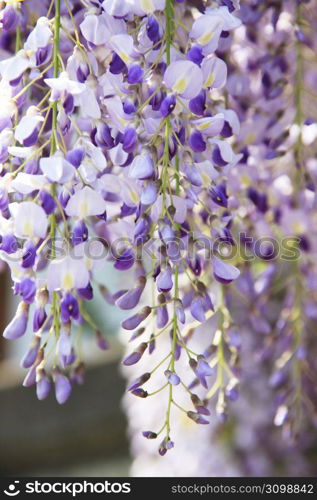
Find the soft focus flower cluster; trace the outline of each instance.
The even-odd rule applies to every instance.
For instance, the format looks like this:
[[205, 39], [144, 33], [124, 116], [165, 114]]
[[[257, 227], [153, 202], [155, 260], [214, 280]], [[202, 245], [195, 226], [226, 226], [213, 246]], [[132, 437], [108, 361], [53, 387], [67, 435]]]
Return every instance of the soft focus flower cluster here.
[[[245, 147], [246, 162], [233, 181], [243, 194], [245, 212], [242, 223], [246, 236], [262, 236], [265, 240], [262, 250], [265, 266], [246, 265], [241, 280], [237, 285], [238, 295], [228, 294], [229, 307], [237, 322], [262, 337], [262, 345], [258, 346], [257, 357], [264, 366], [269, 366], [268, 384], [275, 393], [272, 406], [274, 424], [282, 429], [284, 437], [292, 442], [300, 439], [304, 444], [306, 435], [316, 426], [316, 347], [312, 334], [316, 320], [316, 159], [316, 126], [315, 122], [316, 104], [313, 90], [317, 75], [315, 62], [316, 44], [314, 33], [316, 22], [316, 2], [291, 2], [284, 0], [277, 3], [275, 7], [264, 11], [261, 6], [246, 2], [240, 13], [244, 26], [234, 41], [238, 47], [245, 36], [249, 41], [244, 55], [233, 56], [232, 60], [237, 70], [231, 81], [236, 90], [240, 86], [231, 103], [243, 123], [239, 140]], [[278, 244], [287, 238], [289, 243], [287, 252], [294, 258], [284, 259], [278, 251]], [[258, 124], [256, 136], [253, 129], [255, 119]], [[233, 312], [235, 307], [240, 319]], [[251, 245], [249, 253], [255, 252]]]
[[[8, 340], [23, 336], [31, 323], [34, 333], [21, 364], [28, 371], [23, 385], [35, 385], [39, 400], [47, 397], [53, 384], [58, 403], [66, 402], [75, 383], [82, 383], [84, 366], [78, 339], [83, 322], [95, 330], [98, 347], [108, 349], [108, 342], [84, 307], [98, 288], [109, 303], [128, 313], [122, 325], [130, 344], [123, 362], [130, 374], [127, 399], [133, 427], [154, 443], [161, 456], [174, 447], [173, 420], [183, 418], [190, 424], [208, 424], [211, 419], [226, 423], [229, 403], [239, 398], [241, 331], [252, 332], [261, 339], [255, 345], [260, 362], [270, 364], [269, 386], [277, 391], [273, 421], [293, 437], [307, 413], [314, 415], [313, 345], [309, 354], [310, 329], [316, 320], [316, 267], [314, 233], [316, 226], [315, 194], [316, 164], [312, 145], [316, 132], [314, 121], [305, 111], [305, 89], [312, 93], [317, 74], [305, 66], [304, 60], [314, 56], [313, 22], [307, 14], [309, 2], [280, 0], [274, 2], [226, 0], [189, 2], [177, 0], [56, 0], [52, 2], [31, 0], [0, 4], [1, 48], [0, 79], [0, 258], [10, 266], [14, 293], [21, 298], [16, 314], [3, 333]], [[98, 275], [105, 258], [122, 274], [122, 288], [112, 295]], [[288, 258], [278, 255], [272, 241], [280, 243], [287, 239]], [[125, 288], [125, 275], [132, 272], [135, 277], [134, 288]], [[146, 406], [149, 421], [133, 414], [135, 404], [142, 415]], [[248, 253], [243, 257], [235, 251], [243, 243]], [[260, 246], [253, 243], [263, 236], [267, 239]]]
[[[236, 285], [225, 288], [225, 302], [235, 323], [232, 337], [241, 357], [242, 385], [239, 400], [229, 411], [230, 419], [219, 438], [219, 424], [214, 421], [215, 428], [206, 427], [203, 438], [198, 430], [188, 428], [182, 418], [175, 417], [176, 432], [189, 436], [167, 463], [158, 462], [151, 450], [144, 447], [138, 436], [141, 419], [136, 405], [131, 406], [126, 396], [125, 404], [130, 420], [133, 452], [136, 458], [133, 469], [134, 474], [165, 475], [256, 475], [294, 474], [295, 469], [305, 476], [315, 472], [305, 458], [305, 453], [311, 453], [316, 439], [316, 344], [312, 336], [316, 325], [316, 160], [316, 94], [314, 90], [316, 75], [314, 28], [316, 24], [315, 2], [278, 1], [266, 9], [265, 2], [247, 1], [242, 4], [238, 14], [243, 23], [217, 52], [228, 63], [229, 72], [227, 83], [227, 103], [238, 115], [241, 127], [237, 143], [243, 157], [229, 175], [227, 186], [231, 193], [231, 201], [238, 209], [232, 235], [241, 248], [238, 265], [241, 275]], [[148, 425], [156, 425], [158, 410], [148, 405]], [[211, 444], [218, 444], [216, 462], [206, 460]], [[237, 443], [229, 453], [224, 451], [228, 431], [231, 436], [230, 444]], [[202, 335], [194, 340], [198, 344], [206, 348], [205, 339]], [[188, 454], [189, 470], [183, 469]], [[282, 429], [283, 441], [275, 432]], [[223, 248], [224, 255], [232, 250]]]

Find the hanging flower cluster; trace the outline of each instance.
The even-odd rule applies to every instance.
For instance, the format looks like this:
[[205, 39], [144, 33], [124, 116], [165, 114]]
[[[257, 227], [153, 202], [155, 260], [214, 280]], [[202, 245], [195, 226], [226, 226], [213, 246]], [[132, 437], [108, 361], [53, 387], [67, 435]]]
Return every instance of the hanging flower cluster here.
[[[79, 2], [56, 1], [46, 15], [38, 18], [33, 29], [16, 42], [16, 52], [0, 62], [2, 92], [1, 125], [2, 188], [1, 195], [1, 256], [11, 268], [15, 294], [22, 298], [16, 314], [4, 332], [4, 338], [13, 339], [25, 334], [30, 314], [34, 333], [30, 347], [21, 364], [29, 370], [23, 385], [36, 384], [38, 399], [47, 397], [53, 378], [57, 402], [64, 403], [69, 396], [73, 382], [82, 378], [82, 363], [75, 348], [76, 328], [86, 319], [94, 327], [84, 308], [85, 301], [92, 299], [98, 266], [106, 248], [115, 268], [124, 272], [135, 266], [137, 282], [133, 289], [119, 291], [112, 297], [102, 285], [103, 295], [120, 309], [130, 310], [136, 307], [147, 284], [154, 284], [153, 300], [123, 321], [122, 326], [138, 339], [132, 351], [123, 361], [124, 365], [136, 364], [146, 351], [153, 352], [157, 338], [164, 333], [170, 337], [170, 351], [159, 363], [162, 389], [168, 387], [167, 415], [163, 428], [165, 436], [160, 447], [161, 455], [171, 447], [169, 417], [174, 387], [183, 383], [177, 372], [176, 361], [184, 349], [193, 378], [192, 387], [199, 383], [207, 389], [206, 379], [213, 371], [209, 363], [214, 351], [212, 344], [207, 352], [195, 353], [189, 349], [188, 322], [203, 323], [215, 310], [208, 288], [211, 274], [220, 283], [229, 283], [238, 277], [239, 270], [214, 255], [214, 245], [218, 238], [229, 240], [233, 215], [226, 187], [227, 174], [241, 157], [233, 152], [229, 138], [239, 132], [239, 122], [235, 112], [226, 108], [221, 89], [226, 86], [227, 70], [225, 62], [215, 54], [223, 38], [241, 23], [227, 6], [213, 6], [194, 16], [186, 3], [174, 4], [171, 0], [145, 3], [92, 2], [84, 8]], [[6, 6], [3, 12], [4, 29], [12, 30], [21, 22], [23, 6]], [[197, 423], [207, 423], [205, 404], [187, 387], [194, 406], [186, 414]], [[146, 372], [129, 388], [135, 396], [148, 397], [143, 385], [152, 375]], [[221, 387], [219, 412], [224, 412], [224, 386]], [[98, 331], [98, 342], [104, 347], [105, 342]], [[153, 325], [147, 333], [144, 323]], [[152, 439], [155, 432], [144, 433]]]
[[[316, 442], [313, 433], [307, 432], [301, 442], [290, 448], [288, 440], [281, 439], [280, 428], [273, 425], [272, 412], [273, 388], [268, 385], [269, 374], [267, 365], [260, 358], [263, 335], [255, 334], [245, 323], [236, 339], [243, 368], [240, 381], [240, 395], [238, 400], [229, 405], [229, 420], [224, 424], [212, 414], [209, 425], [199, 427], [180, 412], [172, 414], [173, 434], [176, 444], [173, 452], [166, 455], [163, 461], [158, 454], [155, 441], [145, 441], [140, 431], [145, 427], [154, 428], [160, 425], [161, 410], [166, 401], [163, 391], [154, 399], [143, 400], [143, 406], [130, 399], [129, 394], [124, 395], [124, 407], [128, 417], [133, 461], [131, 471], [131, 476], [180, 477], [218, 477], [222, 476], [247, 477], [280, 477], [309, 476], [314, 474], [314, 465], [309, 463], [309, 451], [313, 450]], [[199, 349], [206, 344], [207, 336], [202, 325], [197, 331], [194, 341], [194, 348]], [[186, 360], [180, 360], [178, 370], [185, 378], [187, 373]], [[213, 333], [217, 326], [215, 320], [209, 319], [208, 327]], [[153, 359], [149, 358], [143, 361], [150, 371]], [[178, 402], [186, 404], [186, 394], [182, 394]], [[127, 373], [131, 381], [134, 374]]]
[[[8, 340], [23, 336], [31, 324], [33, 336], [21, 364], [28, 371], [23, 385], [35, 385], [38, 399], [47, 398], [53, 383], [57, 402], [64, 403], [70, 395], [73, 384], [82, 382], [84, 366], [78, 346], [78, 332], [86, 321], [95, 332], [99, 348], [108, 349], [108, 342], [84, 307], [98, 288], [108, 302], [128, 313], [122, 325], [132, 345], [123, 361], [132, 373], [128, 393], [151, 402], [158, 393], [166, 400], [157, 428], [142, 431], [146, 439], [159, 439], [159, 454], [164, 455], [173, 445], [170, 416], [176, 410], [197, 424], [209, 424], [209, 399], [215, 399], [219, 420], [226, 421], [228, 402], [237, 400], [240, 369], [239, 315], [235, 314], [237, 292], [248, 297], [243, 324], [266, 336], [265, 349], [276, 344], [274, 377], [280, 380], [275, 387], [282, 387], [276, 413], [277, 422], [286, 421], [294, 398], [302, 394], [302, 385], [293, 385], [309, 373], [304, 363], [303, 308], [308, 317], [316, 318], [314, 306], [304, 295], [312, 289], [313, 257], [307, 231], [316, 226], [311, 215], [304, 229], [291, 227], [290, 220], [303, 222], [316, 203], [313, 191], [315, 164], [310, 154], [304, 154], [304, 131], [314, 125], [304, 117], [302, 82], [305, 78], [303, 47], [310, 51], [314, 42], [306, 32], [303, 2], [275, 1], [267, 7], [263, 2], [230, 0], [199, 2], [164, 0], [55, 0], [51, 2], [32, 0], [0, 5], [1, 44], [0, 79], [0, 237], [0, 258], [10, 266], [14, 292], [21, 300], [15, 316], [3, 333]], [[250, 244], [247, 249], [266, 266], [264, 272], [248, 262], [225, 258], [242, 240], [236, 237], [236, 227], [242, 228], [246, 243], [249, 236], [300, 237], [288, 251], [302, 249], [308, 257], [291, 264], [292, 286], [284, 286], [284, 297], [279, 296], [274, 277], [282, 268], [280, 261], [270, 263], [269, 248]], [[124, 276], [134, 272], [135, 285], [112, 294], [97, 276], [106, 258]], [[269, 318], [272, 303], [281, 304], [276, 319]], [[311, 282], [306, 286], [298, 284], [302, 271]], [[237, 287], [226, 286], [239, 278]], [[308, 83], [315, 75], [307, 74]]]
[[[315, 194], [316, 172], [314, 142], [316, 138], [316, 126], [313, 119], [315, 100], [312, 84], [317, 75], [314, 60], [315, 41], [309, 25], [313, 25], [314, 6], [308, 7], [309, 2], [290, 2], [285, 0], [278, 2], [266, 9], [247, 1], [241, 11], [243, 26], [234, 43], [241, 43], [240, 35], [250, 40], [244, 57], [239, 57], [232, 46], [232, 62], [237, 70], [228, 85], [233, 92], [231, 104], [239, 115], [242, 125], [239, 140], [243, 144], [246, 163], [235, 175], [242, 193], [239, 203], [247, 207], [244, 216], [243, 233], [250, 243], [248, 249], [249, 259], [238, 286], [240, 297], [235, 299], [228, 293], [231, 301], [238, 300], [240, 312], [248, 313], [239, 320], [240, 326], [249, 322], [252, 330], [263, 337], [263, 343], [258, 355], [264, 364], [270, 363], [269, 385], [276, 390], [274, 424], [282, 427], [285, 436], [293, 441], [307, 426], [307, 421], [315, 422], [316, 409], [314, 345], [311, 334], [315, 319], [316, 269], [316, 251], [314, 241], [316, 237], [316, 203]], [[268, 264], [261, 269], [252, 262], [252, 258], [265, 260]], [[262, 246], [253, 244], [262, 238]], [[264, 168], [251, 168], [262, 163]], [[241, 303], [242, 295], [249, 298]], [[259, 124], [255, 133], [254, 121]]]
[[[239, 15], [243, 25], [218, 48], [217, 54], [226, 61], [229, 69], [227, 84], [227, 105], [236, 112], [241, 125], [236, 148], [243, 155], [238, 165], [231, 170], [227, 185], [232, 195], [231, 202], [238, 210], [232, 234], [239, 247], [232, 253], [238, 255], [241, 274], [236, 286], [226, 287], [224, 291], [224, 301], [237, 327], [227, 329], [229, 338], [242, 357], [246, 351], [255, 358], [271, 393], [270, 408], [265, 408], [254, 422], [255, 434], [261, 429], [261, 436], [275, 435], [274, 426], [281, 427], [284, 435], [292, 444], [301, 437], [296, 449], [296, 458], [301, 462], [303, 452], [309, 450], [310, 432], [316, 421], [316, 347], [312, 335], [316, 322], [315, 304], [316, 300], [316, 199], [315, 195], [316, 169], [315, 154], [316, 125], [314, 120], [316, 69], [315, 60], [316, 42], [312, 30], [316, 22], [313, 2], [295, 2], [285, 1], [270, 3], [247, 1], [242, 3]], [[130, 423], [133, 451], [136, 457], [134, 470], [137, 475], [145, 466], [142, 456], [149, 461], [149, 470], [158, 475], [166, 474], [168, 467], [180, 474], [176, 464], [186, 451], [186, 445], [169, 464], [158, 464], [150, 451], [145, 451], [137, 436], [141, 426], [137, 407], [131, 407], [126, 397], [125, 403]], [[244, 357], [241, 362], [245, 387], [251, 387], [256, 373], [248, 373], [248, 362]], [[198, 464], [194, 474], [199, 474], [207, 457], [203, 445], [193, 458]], [[157, 421], [157, 409], [148, 405], [148, 419], [150, 423]], [[235, 415], [236, 435], [238, 440], [242, 418], [239, 412]], [[232, 399], [238, 398], [236, 379], [232, 376], [230, 382], [233, 386]], [[275, 466], [273, 461], [266, 470], [267, 475], [274, 474]], [[205, 340], [202, 334], [195, 340], [205, 349]], [[205, 433], [214, 444], [215, 438], [212, 429]], [[203, 475], [215, 474], [215, 469], [212, 465]], [[211, 330], [217, 340], [218, 330], [213, 323]], [[200, 441], [198, 433], [192, 430], [193, 440]], [[241, 405], [248, 405], [243, 392]], [[262, 463], [254, 474], [260, 476]], [[265, 445], [259, 436], [262, 453]], [[177, 427], [182, 428], [182, 420], [178, 419]], [[221, 366], [218, 354], [217, 367]], [[253, 334], [257, 340], [249, 340]], [[217, 384], [208, 395], [216, 390]]]

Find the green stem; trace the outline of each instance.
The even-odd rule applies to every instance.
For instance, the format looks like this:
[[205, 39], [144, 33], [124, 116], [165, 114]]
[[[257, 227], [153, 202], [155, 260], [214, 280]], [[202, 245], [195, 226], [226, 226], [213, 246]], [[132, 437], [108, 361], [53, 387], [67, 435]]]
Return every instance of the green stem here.
[[165, 49], [166, 53], [166, 61], [167, 65], [170, 65], [171, 59], [171, 50], [173, 26], [173, 17], [174, 13], [173, 4], [173, 0], [166, 0], [165, 14], [166, 20], [166, 45]]
[[178, 409], [187, 414], [187, 411], [181, 406], [173, 400], [172, 402]]
[[[297, 172], [295, 182], [298, 187], [300, 183], [303, 165], [302, 164], [302, 136], [303, 114], [302, 100], [303, 84], [303, 73], [304, 69], [303, 67], [302, 44], [300, 40], [296, 40], [296, 62], [295, 85], [295, 110], [296, 108], [295, 123], [297, 124], [299, 131], [294, 153], [295, 157]], [[301, 19], [301, 7], [299, 3], [297, 3], [296, 10], [296, 24], [300, 27]]]
[[168, 181], [168, 168], [170, 163], [169, 158], [169, 143], [170, 129], [171, 127], [170, 122], [170, 118], [168, 117], [166, 118], [165, 127], [165, 137], [164, 154], [163, 161], [162, 182], [162, 192], [165, 203], [166, 195], [166, 193]]
[[16, 33], [15, 48], [15, 52], [18, 52], [20, 50], [21, 46], [21, 29], [19, 24], [16, 29]]
[[[171, 362], [169, 367], [173, 373], [175, 370], [175, 352], [177, 341], [177, 335], [178, 325], [176, 311], [176, 306], [174, 301], [173, 329], [172, 334]], [[169, 389], [169, 395], [167, 413], [166, 420], [167, 436], [170, 432], [170, 418], [171, 406], [173, 402], [173, 386], [174, 385], [170, 384]], [[174, 293], [174, 300], [176, 301], [179, 295], [178, 282], [178, 278], [179, 270], [177, 265], [175, 270]]]
[[[171, 60], [171, 49], [173, 34], [173, 14], [174, 16], [173, 0], [166, 0], [165, 15], [166, 20], [165, 41], [165, 45], [166, 63], [169, 67]], [[168, 180], [168, 167], [170, 162], [169, 159], [169, 140], [171, 129], [170, 117], [167, 117], [165, 121], [165, 142], [163, 162], [162, 183], [162, 192], [165, 201], [166, 196], [166, 192]]]
[[[294, 388], [293, 401], [294, 415], [295, 413], [294, 425], [299, 429], [302, 416], [302, 361], [297, 358], [297, 353], [302, 344], [302, 340], [304, 325], [302, 314], [302, 306], [303, 294], [302, 277], [300, 267], [300, 260], [294, 263], [294, 271], [295, 277], [294, 281], [295, 293], [295, 301], [293, 317], [292, 321], [294, 329], [294, 334], [293, 347], [294, 351], [293, 372]], [[302, 44], [300, 40], [296, 40], [296, 63], [295, 86], [295, 106], [296, 110], [295, 121], [299, 129], [299, 133], [294, 152], [296, 167], [295, 184], [296, 188], [296, 194], [298, 195], [303, 178], [304, 170], [302, 154], [302, 128], [304, 116], [303, 115], [303, 99], [302, 95], [303, 91], [304, 62], [302, 50]], [[301, 27], [301, 5], [297, 2], [296, 11], [296, 25]]]
[[[53, 73], [55, 79], [59, 76], [59, 45], [60, 35], [61, 21], [60, 23], [61, 9], [60, 0], [55, 0], [55, 8], [54, 31], [53, 60]], [[58, 102], [54, 101], [52, 105], [52, 124], [51, 147], [51, 154], [54, 154], [57, 148], [57, 125]], [[56, 256], [55, 242], [56, 226], [56, 218], [54, 212], [51, 216], [51, 229], [52, 251], [52, 258], [54, 259]], [[51, 193], [54, 198], [56, 197], [55, 189], [55, 185], [52, 183]]]
[[223, 371], [224, 365], [224, 352], [223, 337], [223, 333], [221, 332], [217, 351], [218, 361], [218, 377], [219, 387], [222, 388], [224, 387], [224, 369]]
[[152, 369], [150, 373], [152, 374], [161, 366], [162, 366], [163, 363], [168, 360], [168, 359], [171, 355], [171, 352], [169, 352], [168, 355], [167, 355]]
[[295, 424], [299, 430], [300, 426], [300, 422], [302, 417], [302, 397], [303, 393], [302, 382], [302, 360], [297, 358], [298, 349], [303, 345], [303, 332], [305, 327], [302, 315], [304, 287], [303, 289], [302, 276], [300, 266], [300, 262], [294, 262], [294, 275], [295, 273], [294, 285], [296, 292], [294, 308], [291, 320], [294, 328], [293, 349], [293, 369], [294, 391], [292, 403], [293, 403], [295, 418]]
[[[173, 4], [173, 0], [166, 0], [165, 13], [166, 22], [165, 39], [165, 44], [166, 62], [167, 66], [170, 65], [171, 59], [171, 50], [173, 26], [173, 17], [174, 11]], [[165, 203], [168, 178], [168, 167], [170, 163], [169, 154], [169, 139], [171, 127], [170, 118], [167, 116], [165, 123], [165, 141], [163, 162], [162, 183], [162, 192], [165, 205]], [[173, 328], [173, 334], [171, 356], [171, 370], [174, 371], [175, 359], [175, 350], [177, 338], [177, 317], [174, 309]], [[171, 407], [173, 399], [173, 387], [171, 383], [169, 386], [169, 393], [167, 410], [166, 415], [166, 423], [167, 437], [170, 433], [170, 419]], [[175, 274], [175, 294], [178, 293], [178, 267]]]
[[179, 156], [180, 155], [176, 154], [175, 161], [175, 169], [176, 187], [176, 195], [179, 195], [180, 193], [180, 181], [179, 164]]
[[164, 389], [170, 384], [166, 383], [164, 385], [155, 391], [150, 393], [148, 393], [148, 397], [153, 396], [164, 390]]
[[[60, 0], [55, 0], [54, 36], [53, 51], [53, 72], [54, 78], [58, 78], [60, 65], [59, 56], [60, 56], [59, 51], [60, 31], [61, 25], [61, 4]], [[51, 154], [54, 154], [57, 148], [57, 126], [58, 102], [54, 101], [52, 105], [52, 125], [51, 148]], [[52, 305], [56, 338], [58, 338], [60, 329], [59, 304], [59, 296], [57, 292], [53, 292]], [[54, 212], [50, 217], [51, 227], [50, 231], [52, 246], [52, 259], [56, 258], [55, 238], [56, 234], [56, 217]], [[56, 197], [55, 185], [52, 183], [51, 193], [54, 198]]]
[[[60, 65], [59, 58], [59, 52], [60, 30], [61, 26], [60, 15], [61, 17], [60, 8], [60, 0], [55, 0], [55, 10], [54, 33], [53, 56], [53, 74], [56, 79], [59, 75], [59, 69]], [[52, 108], [52, 127], [51, 150], [52, 155], [56, 151], [57, 145], [56, 137], [57, 125], [58, 102], [54, 101]]]
[[[175, 352], [177, 340], [177, 333], [178, 323], [177, 321], [176, 306], [174, 302], [174, 307], [173, 326], [172, 349], [171, 370], [174, 371], [175, 361]], [[178, 294], [179, 296], [178, 289], [178, 275], [179, 273], [178, 266], [176, 266], [175, 271], [174, 293], [174, 296], [175, 302], [178, 298]]]

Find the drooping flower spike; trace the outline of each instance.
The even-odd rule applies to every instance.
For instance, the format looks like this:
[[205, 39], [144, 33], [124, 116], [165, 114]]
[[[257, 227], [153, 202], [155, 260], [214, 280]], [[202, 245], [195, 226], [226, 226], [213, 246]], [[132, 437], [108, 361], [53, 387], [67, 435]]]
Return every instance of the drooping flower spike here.
[[[122, 362], [131, 371], [157, 356], [156, 365], [134, 376], [128, 392], [146, 399], [162, 392], [167, 396], [160, 426], [144, 434], [149, 440], [160, 436], [159, 454], [163, 455], [174, 446], [171, 414], [177, 409], [198, 425], [208, 423], [208, 399], [216, 399], [216, 411], [221, 421], [227, 420], [227, 405], [238, 397], [239, 349], [229, 335], [235, 328], [231, 307], [231, 292], [243, 266], [235, 256], [237, 219], [256, 235], [266, 229], [269, 216], [279, 228], [295, 208], [311, 209], [314, 167], [303, 152], [303, 129], [315, 126], [304, 122], [299, 81], [303, 72], [301, 55], [304, 45], [309, 49], [313, 42], [302, 28], [303, 8], [298, 1], [294, 12], [287, 1], [278, 1], [271, 14], [262, 3], [244, 2], [239, 11], [239, 0], [221, 0], [193, 7], [191, 3], [171, 0], [86, 2], [55, 0], [54, 5], [44, 1], [32, 17], [26, 3], [7, 5], [0, 11], [4, 56], [0, 62], [0, 148], [1, 174], [0, 209], [1, 259], [9, 265], [16, 295], [22, 299], [16, 314], [4, 333], [5, 338], [18, 338], [27, 332], [28, 319], [35, 333], [21, 364], [29, 371], [24, 385], [35, 385], [39, 399], [45, 399], [54, 383], [56, 400], [65, 404], [76, 381], [81, 384], [83, 361], [74, 339], [84, 321], [95, 331], [97, 345], [106, 350], [108, 343], [84, 307], [100, 284], [97, 273], [105, 258], [122, 274], [122, 288], [112, 295], [102, 288], [106, 300], [127, 313], [121, 327], [131, 333], [132, 346]], [[270, 168], [270, 197], [267, 192], [268, 178], [265, 169], [256, 168], [257, 163], [282, 159], [291, 148], [295, 162], [294, 184], [300, 188], [292, 200], [289, 185], [277, 168]], [[286, 106], [290, 63], [284, 52], [290, 32], [295, 42], [298, 70], [290, 75], [295, 81], [295, 115]], [[271, 331], [264, 308], [255, 301], [253, 314], [248, 315], [256, 331]], [[253, 243], [249, 245], [252, 255], [268, 263], [271, 255], [268, 243], [264, 248]], [[200, 327], [216, 322], [208, 342], [194, 345]], [[259, 41], [260, 54], [256, 55], [257, 25], [275, 33], [272, 40]], [[135, 274], [135, 284], [128, 290], [124, 284], [126, 273]], [[301, 229], [300, 245], [307, 250], [311, 243]], [[294, 293], [285, 298], [285, 309], [297, 303]], [[298, 356], [303, 342], [297, 339], [293, 357]], [[223, 244], [232, 257], [228, 261], [221, 251]], [[312, 264], [309, 258], [305, 265], [309, 275]], [[184, 374], [179, 365], [185, 361], [187, 369]], [[242, 35], [249, 42], [243, 51]], [[278, 207], [282, 198], [288, 209]], [[294, 14], [295, 28], [289, 29]]]
[[[128, 3], [107, 2], [85, 6], [80, 2], [64, 2], [57, 0], [47, 19], [44, 14], [36, 20], [33, 29], [25, 30], [20, 16], [25, 10], [4, 12], [4, 25], [11, 31], [19, 19], [20, 33], [16, 53], [1, 61], [0, 68], [6, 98], [10, 104], [3, 107], [1, 139], [3, 170], [3, 222], [1, 255], [11, 268], [16, 292], [23, 299], [20, 308], [4, 335], [9, 339], [25, 334], [28, 316], [28, 304], [36, 303], [32, 320], [37, 346], [32, 345], [23, 363], [38, 375], [33, 379], [41, 400], [49, 391], [51, 377], [58, 402], [65, 403], [70, 393], [69, 377], [72, 382], [82, 362], [72, 342], [76, 330], [86, 318], [97, 332], [99, 345], [104, 348], [99, 330], [85, 310], [84, 303], [93, 297], [95, 271], [99, 266], [87, 245], [96, 234], [104, 242], [99, 245], [112, 249], [107, 258], [123, 273], [134, 267], [138, 281], [134, 288], [118, 292], [111, 300], [117, 307], [129, 311], [142, 302], [146, 304], [124, 320], [121, 326], [129, 330], [140, 329], [144, 322], [154, 320], [158, 330], [142, 341], [124, 360], [125, 365], [135, 364], [155, 348], [155, 340], [161, 333], [171, 337], [171, 352], [162, 371], [162, 380], [169, 390], [168, 407], [172, 404], [172, 387], [182, 385], [174, 366], [182, 350], [189, 353], [182, 330], [191, 319], [202, 323], [214, 312], [214, 304], [204, 280], [227, 283], [237, 278], [239, 273], [235, 267], [212, 258], [213, 232], [207, 236], [209, 248], [205, 256], [199, 239], [208, 228], [208, 218], [201, 218], [201, 212], [213, 213], [225, 230], [224, 205], [215, 209], [215, 194], [233, 166], [240, 160], [225, 140], [240, 129], [235, 112], [226, 110], [221, 92], [226, 83], [227, 73], [226, 63], [215, 53], [221, 45], [221, 34], [235, 29], [240, 23], [231, 6], [222, 5], [209, 8], [203, 13], [189, 16], [184, 25], [181, 21], [186, 4], [172, 2]], [[47, 332], [54, 336], [58, 363], [51, 372], [46, 339]], [[197, 358], [194, 373], [207, 386], [202, 370], [207, 374], [208, 360]], [[148, 304], [146, 298], [150, 284], [155, 288], [154, 303]], [[165, 421], [166, 443], [162, 449], [169, 449], [170, 421]], [[151, 241], [155, 243], [148, 253], [145, 245]], [[133, 392], [137, 396], [142, 388], [136, 387]], [[69, 26], [69, 37], [62, 27]], [[196, 225], [199, 218], [205, 227]]]

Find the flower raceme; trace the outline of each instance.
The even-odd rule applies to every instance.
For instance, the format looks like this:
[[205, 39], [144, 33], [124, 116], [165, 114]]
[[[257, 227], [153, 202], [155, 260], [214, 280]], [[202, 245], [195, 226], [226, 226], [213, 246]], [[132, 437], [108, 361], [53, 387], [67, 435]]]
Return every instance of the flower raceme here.
[[[232, 149], [234, 135], [239, 134], [239, 119], [234, 110], [226, 109], [228, 67], [219, 54], [228, 37], [241, 23], [234, 10], [239, 8], [238, 1], [219, 2], [197, 10], [187, 3], [170, 0], [84, 2], [55, 0], [47, 15], [41, 11], [33, 26], [23, 5], [7, 7], [1, 12], [3, 29], [9, 32], [7, 56], [0, 62], [1, 86], [0, 134], [1, 178], [1, 257], [10, 267], [15, 292], [21, 299], [16, 315], [3, 333], [7, 339], [25, 335], [29, 318], [33, 326], [33, 338], [21, 365], [29, 370], [23, 385], [35, 385], [39, 400], [46, 398], [54, 384], [57, 402], [64, 404], [71, 392], [72, 384], [81, 382], [83, 361], [74, 341], [76, 331], [85, 320], [95, 332], [97, 344], [104, 350], [109, 345], [85, 308], [86, 301], [91, 300], [98, 283], [95, 276], [101, 262], [85, 255], [84, 242], [97, 236], [110, 245], [119, 235], [124, 237], [110, 259], [121, 274], [135, 272], [136, 285], [111, 295], [102, 285], [101, 292], [109, 302], [126, 311], [136, 308], [122, 323], [123, 329], [133, 331], [131, 341], [137, 343], [123, 361], [124, 366], [137, 364], [156, 350], [162, 335], [169, 339], [169, 350], [147, 376], [142, 375], [132, 387], [131, 394], [144, 398], [152, 395], [143, 386], [154, 372], [161, 375], [153, 394], [164, 389], [167, 395], [167, 411], [161, 430], [144, 434], [148, 439], [164, 434], [159, 450], [162, 455], [174, 445], [171, 439], [171, 407], [177, 407], [198, 424], [206, 424], [209, 411], [204, 397], [195, 395], [192, 388], [209, 389], [209, 379], [214, 375], [215, 354], [227, 347], [223, 328], [229, 328], [232, 322], [220, 292], [223, 286], [239, 278], [239, 271], [235, 266], [216, 257], [210, 263], [198, 244], [196, 253], [177, 254], [175, 240], [183, 240], [189, 250], [205, 235], [213, 238], [225, 232], [229, 241], [235, 212], [226, 183], [231, 171], [243, 157]], [[201, 353], [190, 348], [196, 328], [214, 316], [220, 317], [217, 333]], [[185, 383], [177, 371], [179, 356], [187, 356], [191, 381]], [[220, 418], [225, 415], [226, 387], [222, 383], [216, 390]], [[57, 235], [62, 236], [76, 256], [58, 256]], [[137, 259], [139, 241], [146, 243], [156, 238], [150, 255]], [[188, 391], [188, 402], [194, 409], [185, 410], [176, 402], [178, 390]], [[233, 374], [229, 366], [238, 353], [230, 346], [230, 357], [221, 361], [223, 368]], [[18, 24], [19, 28], [14, 49], [13, 32]], [[49, 259], [45, 250], [48, 243], [51, 249]], [[153, 300], [148, 303], [151, 287]]]

